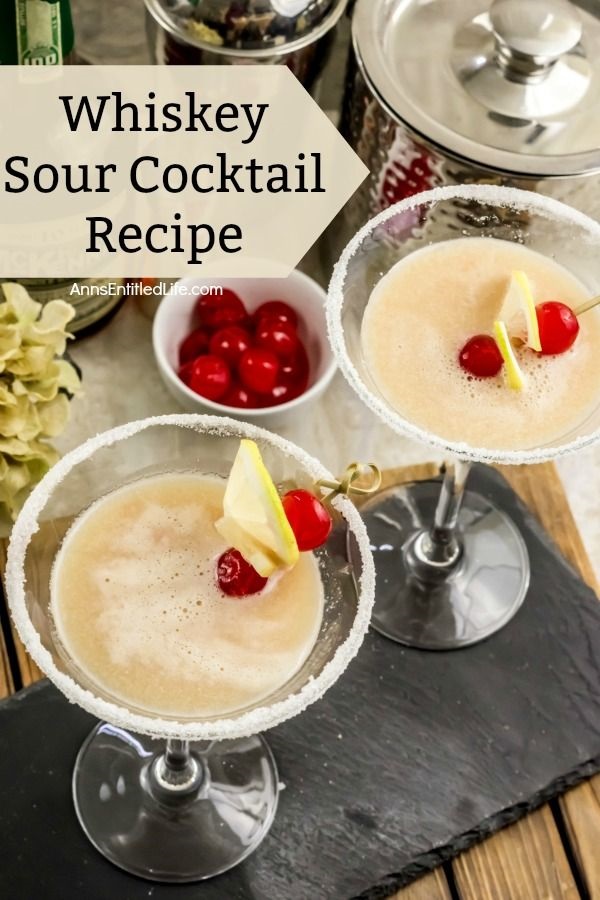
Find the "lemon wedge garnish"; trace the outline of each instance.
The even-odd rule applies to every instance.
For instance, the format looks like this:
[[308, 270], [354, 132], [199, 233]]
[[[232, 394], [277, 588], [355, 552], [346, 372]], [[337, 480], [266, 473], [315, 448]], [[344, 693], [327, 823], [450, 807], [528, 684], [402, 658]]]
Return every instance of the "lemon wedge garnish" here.
[[541, 343], [536, 309], [530, 282], [525, 272], [515, 269], [511, 274], [510, 281], [499, 316], [500, 320], [506, 323], [509, 333], [516, 334], [522, 330], [522, 315], [525, 320], [527, 335], [526, 343], [532, 350], [541, 351]]
[[295, 537], [287, 518], [279, 495], [255, 442], [248, 439], [242, 439], [229, 476], [223, 502], [223, 517], [214, 524], [218, 533], [250, 563], [262, 577], [268, 577], [278, 568], [293, 566], [298, 561], [299, 553]]
[[513, 349], [505, 323], [497, 320], [494, 324], [494, 332], [497, 344], [505, 364], [506, 380], [509, 387], [515, 390], [522, 390], [525, 384], [525, 379], [517, 360]]

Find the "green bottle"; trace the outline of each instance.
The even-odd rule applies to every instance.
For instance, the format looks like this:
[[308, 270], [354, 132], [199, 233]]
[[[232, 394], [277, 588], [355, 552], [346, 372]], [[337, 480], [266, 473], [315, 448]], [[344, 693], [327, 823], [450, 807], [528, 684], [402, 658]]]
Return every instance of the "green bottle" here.
[[74, 43], [74, 36], [70, 4], [70, 0], [3, 0], [3, 10], [0, 14], [0, 64], [41, 65], [58, 65], [71, 62]]

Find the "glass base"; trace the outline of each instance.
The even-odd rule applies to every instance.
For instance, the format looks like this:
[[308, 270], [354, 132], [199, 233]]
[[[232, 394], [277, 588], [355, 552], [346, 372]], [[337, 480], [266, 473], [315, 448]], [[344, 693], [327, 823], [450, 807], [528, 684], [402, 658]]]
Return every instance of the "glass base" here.
[[78, 818], [89, 840], [111, 862], [130, 873], [156, 882], [191, 882], [215, 876], [235, 866], [256, 849], [270, 829], [276, 810], [278, 791], [278, 774], [272, 753], [262, 737], [216, 742], [190, 743], [191, 754], [198, 764], [198, 780], [191, 790], [167, 792], [155, 780], [152, 767], [165, 749], [165, 742], [132, 734], [105, 723], [94, 729], [79, 750], [73, 775], [73, 797]]
[[529, 584], [530, 570], [528, 555], [523, 539], [510, 519], [483, 496], [466, 490], [460, 513], [458, 526], [463, 548], [461, 560], [445, 581], [428, 583], [412, 577], [406, 567], [405, 553], [417, 535], [432, 524], [440, 492], [440, 481], [422, 481], [399, 486], [381, 492], [360, 508], [369, 534], [376, 568], [376, 599], [371, 625], [379, 633], [402, 644], [427, 650], [450, 650], [474, 644], [497, 632], [513, 617], [523, 602]]

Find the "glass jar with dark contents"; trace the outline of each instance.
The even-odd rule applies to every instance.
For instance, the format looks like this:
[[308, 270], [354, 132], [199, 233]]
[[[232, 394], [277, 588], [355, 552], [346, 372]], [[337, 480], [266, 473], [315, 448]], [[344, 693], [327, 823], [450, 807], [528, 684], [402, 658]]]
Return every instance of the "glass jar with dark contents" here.
[[347, 0], [145, 0], [147, 12], [147, 32], [153, 61], [160, 64], [213, 65], [226, 64], [286, 64], [307, 89], [313, 89], [328, 57], [336, 25], [347, 5]]

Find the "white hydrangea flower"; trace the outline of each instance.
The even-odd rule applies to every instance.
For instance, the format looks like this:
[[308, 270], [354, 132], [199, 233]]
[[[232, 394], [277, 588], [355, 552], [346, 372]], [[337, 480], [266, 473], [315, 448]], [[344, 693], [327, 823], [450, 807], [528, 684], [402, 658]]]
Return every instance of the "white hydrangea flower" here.
[[58, 453], [46, 439], [57, 437], [64, 429], [69, 419], [69, 399], [81, 393], [81, 382], [75, 367], [63, 357], [70, 335], [65, 328], [75, 315], [74, 308], [63, 300], [55, 300], [43, 305], [33, 300], [22, 285], [4, 282], [0, 287], [0, 505], [14, 520], [32, 487], [58, 459]]

